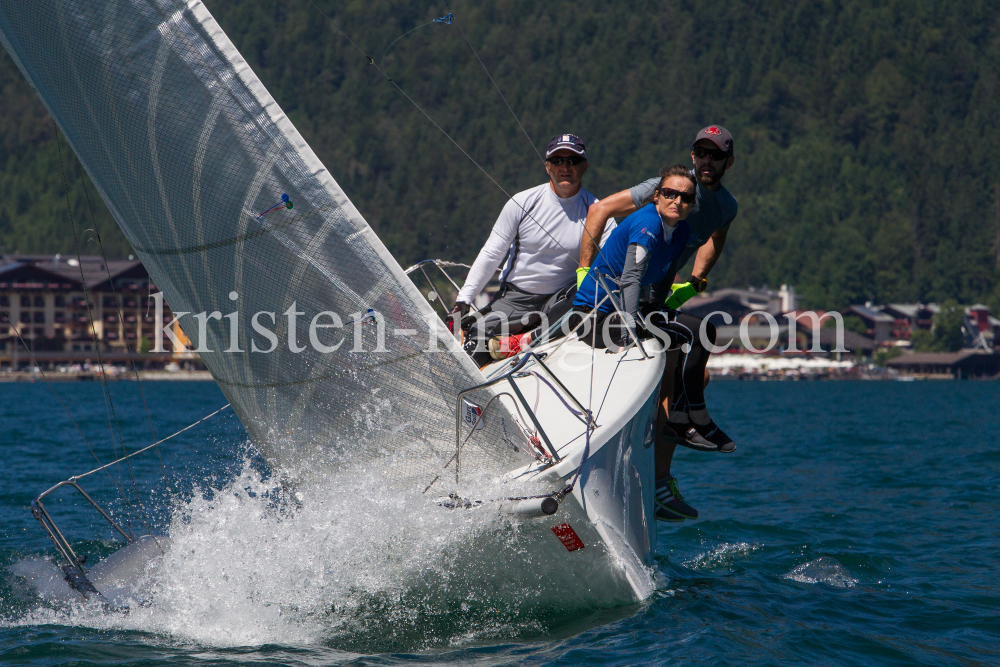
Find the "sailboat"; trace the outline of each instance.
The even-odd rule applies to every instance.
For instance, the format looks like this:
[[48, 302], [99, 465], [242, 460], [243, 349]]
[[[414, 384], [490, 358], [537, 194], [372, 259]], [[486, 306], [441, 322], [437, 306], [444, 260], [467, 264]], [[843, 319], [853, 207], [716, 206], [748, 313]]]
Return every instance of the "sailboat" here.
[[[481, 370], [466, 355], [421, 291], [400, 267], [199, 0], [9, 0], [0, 5], [0, 40], [47, 107], [174, 313], [198, 324], [199, 353], [257, 448], [291, 488], [361, 462], [382, 468], [387, 485], [412, 490], [443, 511], [500, 511], [523, 520], [525, 548], [552, 566], [579, 571], [579, 584], [599, 597], [642, 600], [655, 589], [653, 490], [653, 432], [664, 351], [657, 341], [638, 342], [615, 354], [595, 350], [573, 333]], [[133, 540], [119, 551], [88, 569], [62, 536], [40, 498], [34, 509], [62, 556], [67, 580], [76, 594], [125, 605], [128, 579], [165, 546], [164, 537]], [[501, 496], [482, 497], [486, 483]]]

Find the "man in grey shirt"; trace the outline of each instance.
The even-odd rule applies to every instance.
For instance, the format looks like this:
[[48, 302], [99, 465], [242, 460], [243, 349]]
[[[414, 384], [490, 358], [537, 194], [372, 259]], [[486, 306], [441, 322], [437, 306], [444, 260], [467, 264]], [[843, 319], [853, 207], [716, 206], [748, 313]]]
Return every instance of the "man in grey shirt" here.
[[[738, 201], [721, 183], [724, 174], [734, 163], [732, 136], [722, 126], [709, 126], [699, 131], [692, 146], [692, 159], [698, 184], [695, 210], [687, 218], [692, 232], [687, 247], [675, 263], [672, 274], [676, 274], [697, 250], [690, 284], [695, 288], [693, 293], [703, 291], [710, 271], [721, 254], [730, 226], [738, 212]], [[660, 177], [654, 177], [599, 201], [592, 205], [589, 210], [582, 242], [579, 276], [583, 276], [597, 255], [598, 245], [591, 239], [601, 239], [608, 220], [613, 217], [621, 218], [632, 213], [651, 201], [654, 189], [659, 185]]]
[[[665, 306], [675, 310], [692, 296], [703, 291], [707, 285], [707, 276], [721, 254], [730, 226], [738, 212], [738, 202], [721, 183], [724, 173], [734, 164], [733, 139], [727, 129], [717, 125], [711, 125], [699, 131], [692, 145], [693, 172], [698, 182], [696, 207], [686, 218], [690, 228], [690, 236], [686, 247], [673, 264], [666, 280], [654, 287], [652, 299], [655, 304], [663, 304], [678, 271], [697, 251], [690, 281], [674, 286]], [[657, 518], [670, 521], [697, 518], [697, 511], [683, 500], [671, 471], [672, 457], [677, 443], [696, 446], [679, 435], [685, 430], [682, 424], [674, 425], [663, 409], [658, 411], [656, 447]], [[599, 251], [594, 239], [601, 239], [608, 220], [612, 217], [622, 218], [634, 212], [652, 200], [653, 193], [660, 180], [653, 178], [594, 203], [589, 209], [581, 246], [580, 267], [577, 271], [579, 286]], [[664, 386], [660, 389], [664, 405], [670, 402], [672, 389]]]

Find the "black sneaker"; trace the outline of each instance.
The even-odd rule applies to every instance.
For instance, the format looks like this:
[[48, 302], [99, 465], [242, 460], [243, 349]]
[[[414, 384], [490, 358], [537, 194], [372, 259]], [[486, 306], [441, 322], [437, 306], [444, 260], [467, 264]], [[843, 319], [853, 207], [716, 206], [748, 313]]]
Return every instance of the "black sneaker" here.
[[677, 523], [685, 521], [685, 517], [660, 507], [656, 507], [655, 514], [656, 520], [666, 522]]
[[686, 432], [690, 425], [678, 423], [668, 422], [661, 431], [661, 435], [664, 441], [676, 444], [686, 444]]
[[688, 519], [693, 520], [698, 518], [698, 511], [684, 501], [683, 497], [680, 493], [678, 484], [675, 478], [671, 477], [658, 481], [655, 490], [656, 519], [665, 521], [676, 522]]
[[681, 444], [700, 451], [715, 451], [723, 453], [730, 453], [736, 450], [736, 445], [728, 435], [712, 421], [708, 425], [689, 424], [686, 434], [686, 441]]

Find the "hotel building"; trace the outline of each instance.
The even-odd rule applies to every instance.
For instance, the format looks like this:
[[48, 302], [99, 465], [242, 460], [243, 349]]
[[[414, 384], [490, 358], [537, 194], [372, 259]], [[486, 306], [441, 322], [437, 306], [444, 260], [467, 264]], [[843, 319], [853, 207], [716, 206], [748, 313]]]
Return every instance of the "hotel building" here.
[[[164, 327], [172, 321], [173, 316], [165, 303], [161, 322], [156, 321], [154, 300], [150, 296], [158, 291], [139, 260], [104, 261], [101, 257], [87, 256], [80, 258], [55, 255], [0, 255], [0, 369], [19, 369], [31, 364], [25, 344], [30, 348], [40, 366], [96, 361], [98, 349], [106, 362], [116, 364], [129, 362], [129, 347], [140, 368], [156, 368], [177, 359], [194, 360], [196, 356], [183, 350], [175, 350], [165, 335], [164, 346], [172, 352], [151, 353], [157, 326]], [[188, 342], [175, 323], [174, 330], [181, 342]]]

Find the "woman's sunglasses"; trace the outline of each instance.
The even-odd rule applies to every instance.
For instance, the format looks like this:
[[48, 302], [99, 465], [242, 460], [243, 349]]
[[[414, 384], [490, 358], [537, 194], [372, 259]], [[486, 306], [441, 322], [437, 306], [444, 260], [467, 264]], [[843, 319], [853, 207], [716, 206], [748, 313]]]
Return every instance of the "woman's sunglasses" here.
[[660, 193], [665, 199], [673, 200], [680, 197], [681, 201], [687, 204], [695, 203], [696, 197], [696, 192], [686, 192], [668, 188], [658, 188], [656, 191]]

